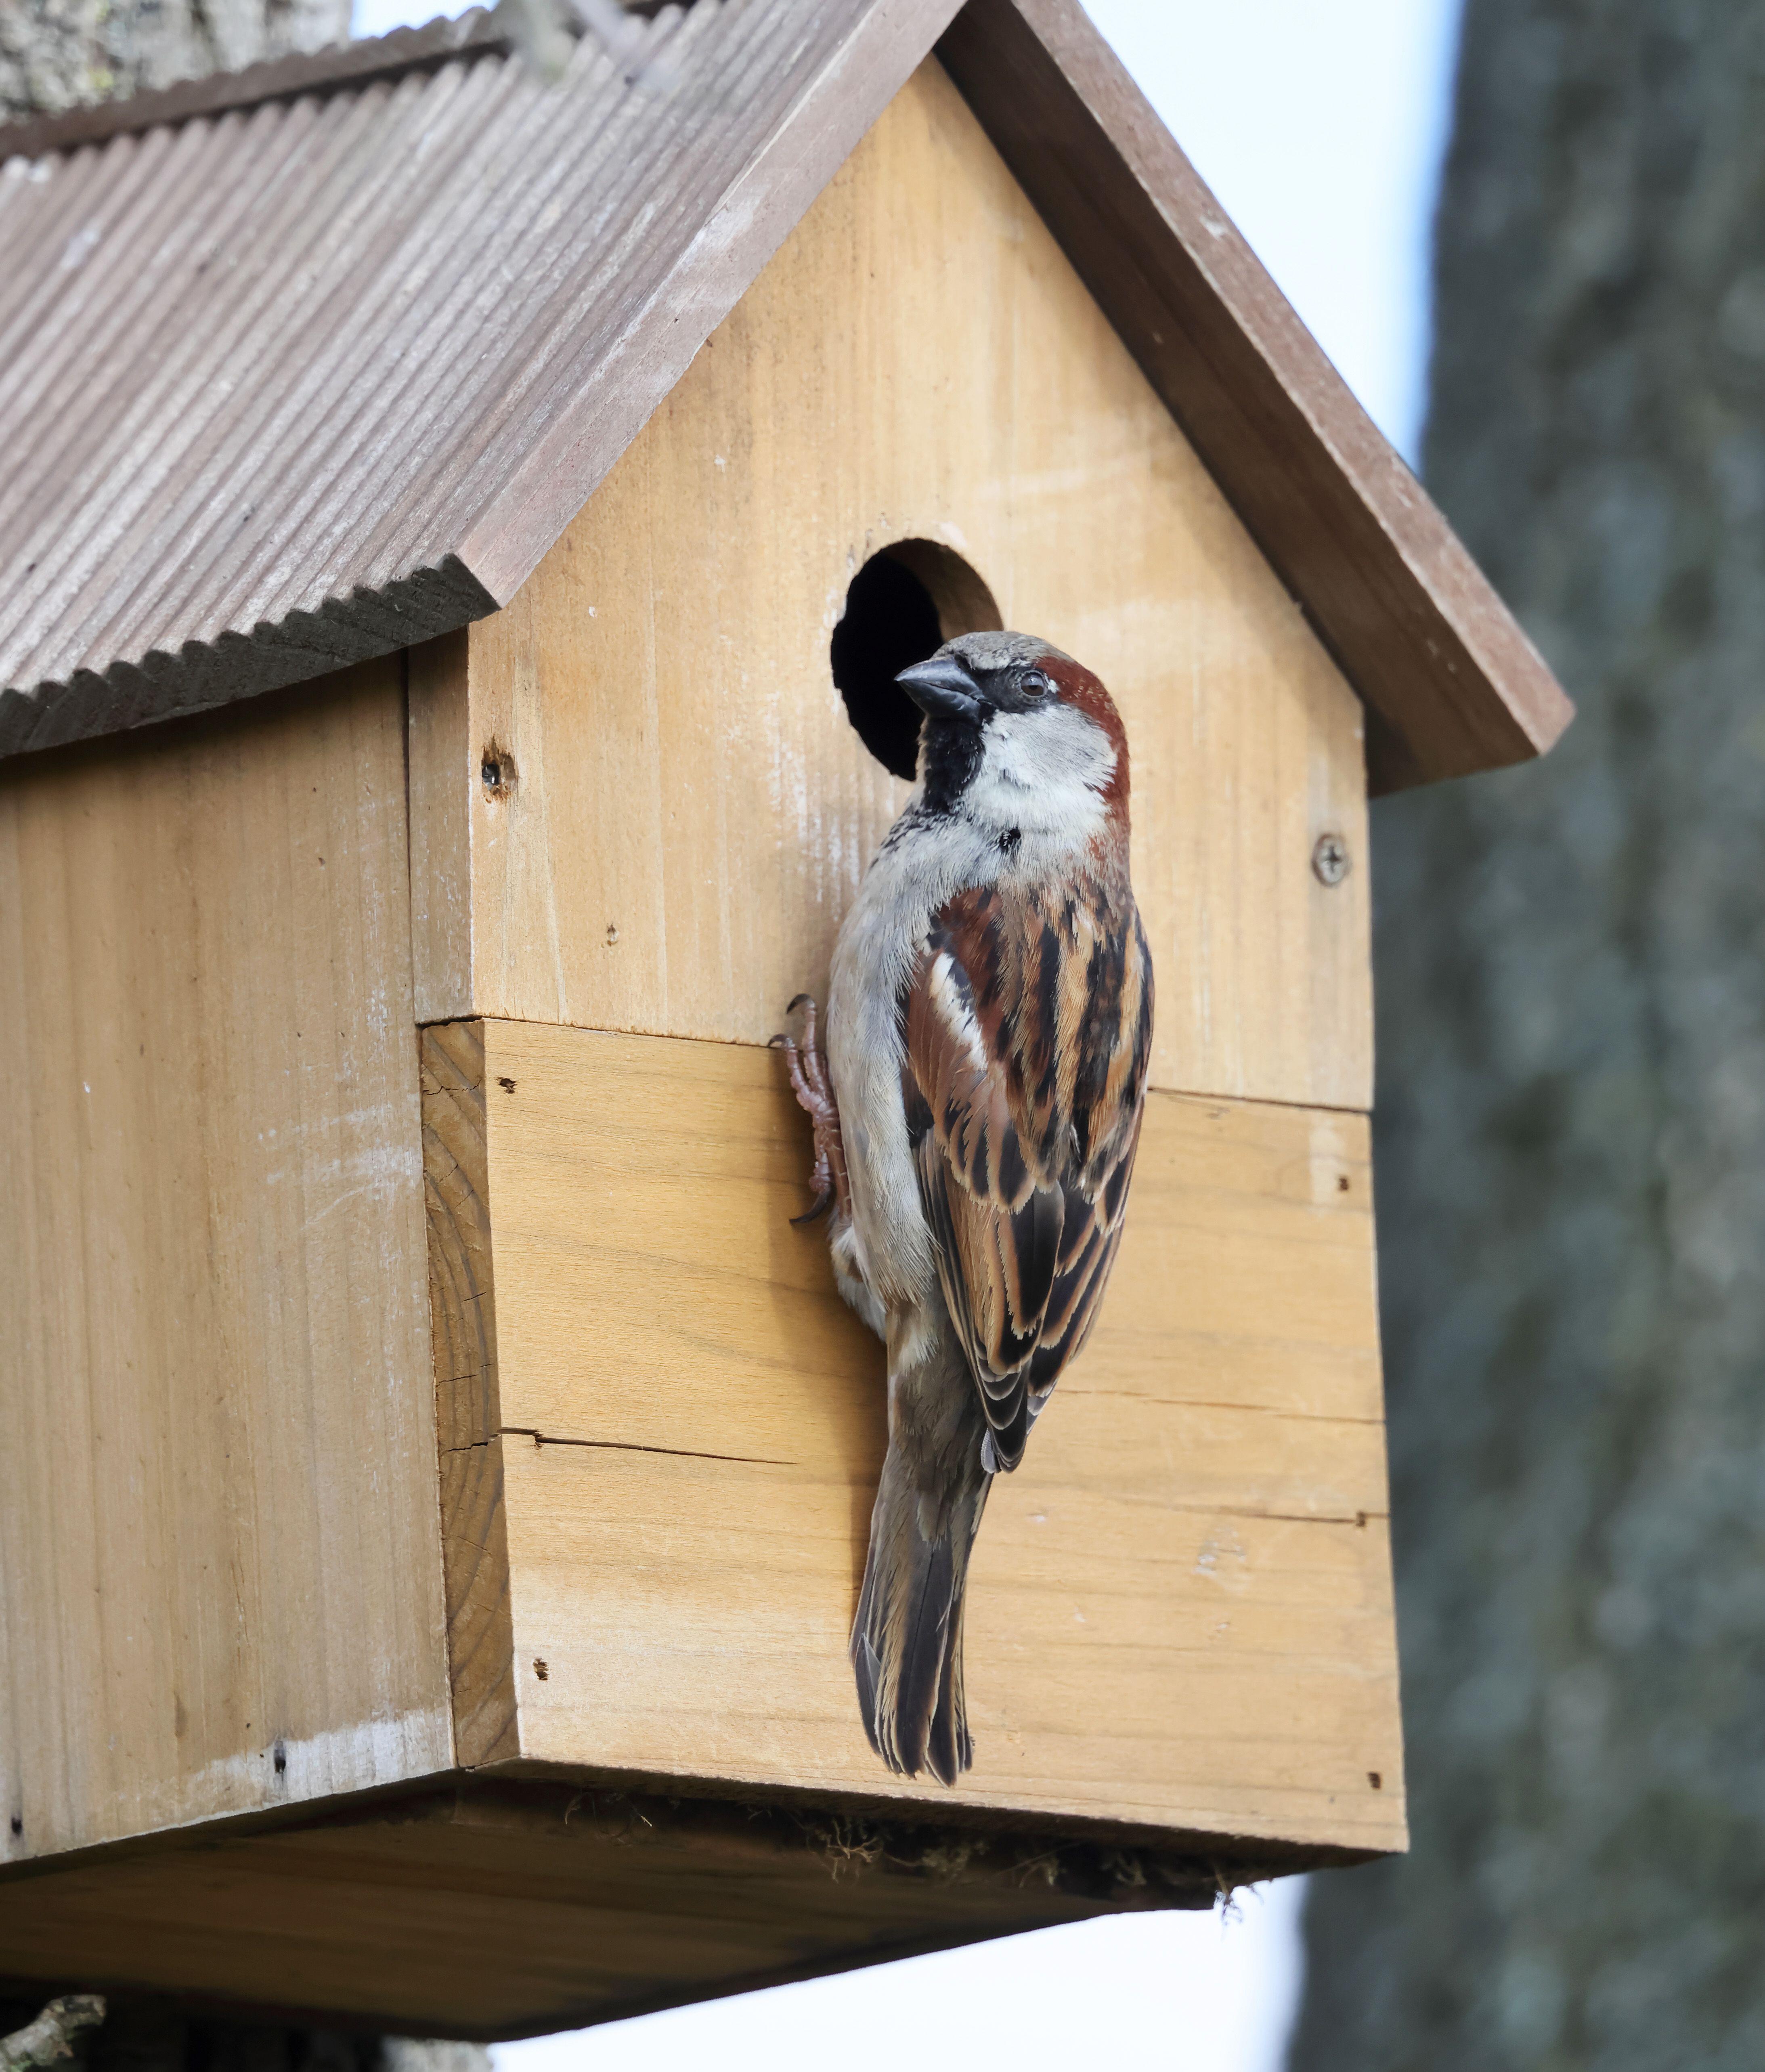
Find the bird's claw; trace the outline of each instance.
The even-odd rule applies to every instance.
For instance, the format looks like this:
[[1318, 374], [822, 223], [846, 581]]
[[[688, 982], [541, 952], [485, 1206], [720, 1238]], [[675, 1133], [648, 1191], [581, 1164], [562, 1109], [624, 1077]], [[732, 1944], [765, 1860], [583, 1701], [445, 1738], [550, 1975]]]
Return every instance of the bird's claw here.
[[793, 1092], [812, 1122], [815, 1157], [810, 1177], [816, 1196], [809, 1211], [790, 1220], [797, 1226], [816, 1222], [837, 1206], [843, 1214], [849, 1210], [849, 1195], [837, 1104], [819, 1038], [817, 1005], [808, 993], [800, 993], [790, 1002], [787, 1013], [802, 1013], [802, 1030], [799, 1038], [783, 1031], [771, 1038], [769, 1046], [784, 1052]]

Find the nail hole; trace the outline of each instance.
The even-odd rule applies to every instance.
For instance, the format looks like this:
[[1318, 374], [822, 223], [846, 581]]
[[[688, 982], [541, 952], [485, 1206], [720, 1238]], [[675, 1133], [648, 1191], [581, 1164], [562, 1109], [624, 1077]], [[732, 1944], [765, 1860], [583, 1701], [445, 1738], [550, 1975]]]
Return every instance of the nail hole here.
[[274, 1745], [273, 1756], [273, 1767], [276, 1776], [280, 1777], [285, 1774], [287, 1768], [287, 1756], [285, 1745], [280, 1741]]
[[497, 1081], [499, 1087], [506, 1092], [511, 1095], [516, 1091], [516, 1083], [512, 1078], [500, 1076]]
[[494, 738], [485, 746], [481, 755], [480, 776], [486, 800], [494, 804], [507, 800], [515, 786], [517, 775], [514, 758], [509, 750]]
[[1349, 1176], [1346, 1174], [1340, 1174], [1337, 1182], [1337, 1189], [1339, 1192], [1350, 1192], [1351, 1182]]
[[1367, 1774], [1369, 1785], [1375, 1790], [1382, 1789], [1382, 1774], [1377, 1771], [1369, 1771]]
[[548, 1680], [548, 1663], [544, 1659], [535, 1658], [532, 1666], [537, 1680], [544, 1681]]
[[916, 770], [921, 713], [893, 679], [901, 670], [929, 657], [942, 643], [965, 632], [1003, 629], [998, 606], [983, 580], [958, 554], [935, 541], [910, 538], [884, 548], [866, 561], [848, 587], [844, 615], [833, 632], [830, 652], [832, 675], [854, 727], [872, 754], [896, 776], [911, 780]]
[[617, 924], [610, 923], [605, 928], [605, 941], [609, 946], [615, 944], [619, 941], [619, 931]]
[[22, 1836], [23, 1823], [21, 1816], [15, 1815], [10, 1817], [10, 1832], [14, 1837]]

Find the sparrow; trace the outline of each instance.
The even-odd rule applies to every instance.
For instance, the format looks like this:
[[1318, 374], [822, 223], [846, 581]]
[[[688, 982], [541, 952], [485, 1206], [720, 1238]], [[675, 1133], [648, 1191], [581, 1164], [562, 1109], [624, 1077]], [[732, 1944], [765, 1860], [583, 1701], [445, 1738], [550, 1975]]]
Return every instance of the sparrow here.
[[973, 1761], [963, 1675], [963, 1601], [970, 1556], [994, 1475], [1015, 1470], [1056, 1383], [1091, 1332], [1119, 1245], [1143, 1108], [1153, 1007], [1151, 959], [1130, 883], [1129, 749], [1117, 709], [1097, 676], [1045, 640], [1015, 633], [972, 633], [951, 641], [896, 678], [922, 712], [913, 791], [867, 871], [836, 939], [823, 1035], [812, 999], [792, 1001], [794, 1033], [775, 1038], [814, 1129], [815, 1202], [803, 1223], [831, 1211], [829, 1244], [839, 1293], [887, 1346], [889, 1437], [849, 1651], [870, 1745], [892, 1771], [953, 1783]]

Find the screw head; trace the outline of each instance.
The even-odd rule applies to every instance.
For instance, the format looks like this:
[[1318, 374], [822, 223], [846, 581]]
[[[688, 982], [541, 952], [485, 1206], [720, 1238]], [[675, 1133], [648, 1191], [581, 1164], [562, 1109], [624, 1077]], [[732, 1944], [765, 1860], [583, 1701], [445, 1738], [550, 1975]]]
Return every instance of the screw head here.
[[1316, 878], [1328, 888], [1340, 885], [1349, 874], [1352, 861], [1345, 838], [1334, 832], [1322, 834], [1316, 841], [1311, 857], [1311, 867]]

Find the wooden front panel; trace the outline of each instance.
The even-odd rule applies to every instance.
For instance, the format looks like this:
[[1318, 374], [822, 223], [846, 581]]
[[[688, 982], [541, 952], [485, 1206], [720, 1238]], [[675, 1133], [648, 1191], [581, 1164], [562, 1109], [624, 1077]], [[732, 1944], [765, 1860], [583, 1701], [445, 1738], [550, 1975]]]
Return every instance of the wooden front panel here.
[[[834, 931], [904, 794], [857, 741], [831, 679], [827, 644], [853, 574], [875, 550], [905, 536], [946, 541], [991, 586], [1008, 625], [1047, 635], [1098, 671], [1124, 710], [1134, 756], [1135, 874], [1160, 972], [1154, 1083], [1174, 1090], [1365, 1109], [1371, 1099], [1362, 709], [942, 72], [928, 63], [898, 97], [509, 608], [427, 655], [412, 680], [419, 1014], [426, 1021], [477, 1013], [758, 1043], [798, 989], [823, 987]], [[1340, 886], [1320, 885], [1310, 860], [1324, 832], [1344, 835], [1356, 867]], [[478, 781], [488, 756], [506, 781]]]
[[0, 778], [0, 1037], [9, 1094], [0, 1107], [0, 1410], [9, 1452], [0, 1536], [0, 1856], [25, 1856], [265, 1805], [286, 1804], [433, 1772], [451, 1760], [441, 1603], [406, 881], [401, 668], [397, 657], [289, 698], [5, 766]]
[[968, 1692], [978, 1761], [954, 1793], [889, 1778], [864, 1744], [844, 1653], [885, 1435], [882, 1352], [834, 1293], [821, 1231], [790, 1227], [805, 1202], [806, 1136], [774, 1055], [746, 1047], [488, 1022], [483, 1065], [500, 1398], [496, 1416], [506, 1521], [519, 1753], [531, 1759], [749, 1786], [779, 1786], [1369, 1848], [1401, 1847], [1404, 1830], [1365, 1123], [1358, 1116], [1157, 1094], [1151, 1100], [1124, 1246], [1097, 1336], [1037, 1429], [1024, 1469], [995, 1484], [975, 1559], [967, 1626]]

